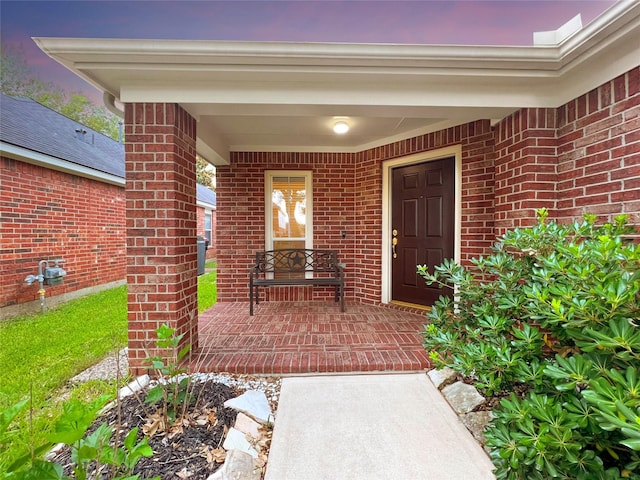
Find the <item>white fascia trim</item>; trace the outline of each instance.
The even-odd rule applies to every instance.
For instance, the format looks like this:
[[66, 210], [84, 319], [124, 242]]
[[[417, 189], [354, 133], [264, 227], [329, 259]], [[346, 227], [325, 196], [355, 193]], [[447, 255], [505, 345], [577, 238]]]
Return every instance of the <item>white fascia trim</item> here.
[[206, 210], [210, 210], [215, 211], [216, 209], [216, 205], [198, 200], [196, 203], [198, 207], [204, 208]]
[[[614, 44], [622, 38], [633, 41], [640, 17], [640, 1], [624, 0], [615, 4], [585, 28], [572, 35], [559, 45], [543, 46], [421, 45], [385, 44], [274, 42], [227, 42], [203, 40], [163, 40], [33, 37], [34, 41], [42, 51], [84, 78], [104, 91], [107, 85], [129, 70], [147, 71], [150, 76], [145, 81], [158, 78], [158, 72], [205, 72], [244, 75], [251, 70], [258, 81], [266, 80], [261, 75], [277, 72], [292, 73], [296, 71], [308, 76], [324, 73], [352, 73], [378, 76], [388, 74], [463, 76], [554, 77], [590, 58], [593, 52]], [[119, 72], [114, 79], [107, 80], [100, 71]], [[123, 97], [123, 91], [110, 92], [123, 101], [132, 101]]]
[[0, 141], [0, 155], [27, 163], [44, 167], [74, 175], [122, 187], [125, 187], [125, 179], [121, 177], [79, 165], [74, 163], [17, 146]]

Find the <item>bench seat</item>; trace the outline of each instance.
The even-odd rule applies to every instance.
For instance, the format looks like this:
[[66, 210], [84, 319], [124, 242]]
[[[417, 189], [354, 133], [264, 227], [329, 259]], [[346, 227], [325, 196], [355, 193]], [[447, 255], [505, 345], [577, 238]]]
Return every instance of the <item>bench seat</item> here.
[[249, 285], [250, 289], [250, 315], [253, 315], [254, 305], [259, 303], [259, 287], [278, 286], [335, 286], [335, 301], [340, 303], [340, 311], [344, 313], [344, 269], [338, 262], [337, 251], [331, 250], [309, 249], [279, 249], [256, 252], [256, 264], [251, 268]]

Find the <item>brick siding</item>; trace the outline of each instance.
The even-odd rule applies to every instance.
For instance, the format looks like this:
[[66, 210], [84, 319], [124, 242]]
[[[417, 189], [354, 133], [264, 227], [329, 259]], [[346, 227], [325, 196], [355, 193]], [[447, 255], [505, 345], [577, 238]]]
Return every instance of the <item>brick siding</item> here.
[[597, 214], [600, 222], [611, 221], [617, 214], [627, 214], [631, 224], [640, 226], [640, 68], [636, 68], [556, 109], [522, 109], [504, 119], [495, 127], [496, 143], [496, 189], [495, 194], [496, 236], [513, 227], [531, 225], [535, 220], [535, 211], [543, 206], [549, 209], [550, 217], [565, 222], [579, 219], [585, 213]]
[[597, 214], [600, 221], [610, 221], [616, 214], [629, 214], [631, 223], [640, 226], [640, 68], [635, 68], [558, 109], [558, 191], [557, 218], [567, 220], [579, 217], [585, 212]]
[[[353, 156], [348, 154], [284, 153], [251, 153], [233, 152], [230, 165], [217, 167], [217, 231], [218, 301], [248, 301], [248, 273], [256, 251], [265, 248], [265, 170], [309, 170], [313, 171], [314, 239], [314, 248], [325, 248], [338, 250], [340, 260], [346, 263], [347, 275], [353, 274], [353, 250], [357, 235], [353, 226], [356, 213]], [[332, 289], [269, 288], [267, 292], [271, 299], [302, 299], [321, 298], [332, 293]], [[342, 239], [341, 230], [347, 230], [347, 237]]]
[[[314, 247], [337, 249], [342, 263], [346, 265], [346, 296], [366, 303], [379, 304], [381, 295], [382, 211], [382, 161], [462, 143], [463, 184], [462, 227], [463, 261], [485, 251], [493, 240], [493, 209], [490, 196], [493, 190], [493, 135], [488, 121], [481, 121], [353, 154], [337, 153], [272, 153], [233, 152], [230, 166], [217, 167], [218, 263], [218, 301], [243, 301], [248, 299], [248, 273], [255, 251], [263, 249], [265, 240], [264, 199], [265, 170], [311, 170], [313, 174]], [[333, 294], [331, 289], [309, 288], [270, 288], [264, 293], [276, 299], [305, 300], [326, 298]], [[342, 238], [341, 231], [347, 231], [347, 238]]]
[[530, 226], [534, 223], [536, 210], [544, 207], [549, 209], [550, 215], [554, 216], [555, 209], [557, 176], [556, 171], [557, 154], [556, 143], [556, 110], [537, 108], [519, 110], [501, 121], [495, 128], [496, 159], [495, 164], [496, 187], [495, 192], [495, 235], [501, 235], [511, 228]]
[[[248, 273], [255, 251], [265, 248], [264, 198], [265, 170], [309, 170], [313, 171], [314, 247], [337, 249], [347, 271], [347, 298], [377, 305], [381, 295], [382, 203], [382, 162], [457, 144], [462, 146], [462, 262], [488, 251], [496, 236], [513, 227], [532, 225], [536, 208], [548, 207], [552, 217], [567, 222], [587, 212], [597, 213], [602, 222], [622, 212], [630, 215], [632, 224], [640, 225], [640, 68], [636, 68], [558, 108], [529, 108], [518, 110], [492, 127], [486, 119], [352, 154], [340, 153], [297, 153], [231, 152], [230, 165], [218, 167], [218, 203], [214, 227], [218, 265], [218, 300], [223, 302], [248, 300]], [[176, 104], [132, 104], [126, 106], [127, 226], [127, 278], [129, 286], [129, 346], [134, 371], [141, 363], [160, 323], [168, 323], [187, 335], [184, 339], [197, 348], [196, 265], [195, 236], [199, 230], [195, 204], [195, 121]], [[3, 158], [2, 179], [2, 270], [2, 295], [8, 285], [20, 285], [19, 298], [38, 295], [22, 283], [25, 276], [36, 271], [38, 259], [64, 256], [69, 274], [61, 290], [81, 281], [91, 282], [101, 272], [102, 278], [122, 267], [122, 236], [117, 234], [117, 210], [124, 201], [117, 188]], [[269, 289], [270, 298], [289, 300], [325, 299], [332, 294], [331, 289], [307, 288]], [[38, 207], [25, 207], [25, 199], [34, 199], [39, 191], [47, 193], [47, 200]], [[88, 226], [95, 220], [94, 228], [103, 228], [108, 241], [96, 243]], [[96, 211], [82, 211], [77, 202], [89, 195]], [[26, 248], [17, 240], [37, 235], [39, 245]], [[71, 200], [63, 197], [56, 185], [65, 186]], [[120, 197], [120, 206], [104, 201]], [[103, 258], [114, 263], [96, 265]], [[85, 259], [81, 247], [91, 252]]]
[[[559, 108], [527, 108], [519, 110], [492, 126], [484, 120], [378, 147], [355, 154], [271, 153], [233, 152], [230, 166], [218, 168], [218, 237], [220, 241], [218, 297], [220, 301], [245, 301], [248, 295], [247, 276], [253, 253], [264, 247], [264, 169], [291, 169], [312, 170], [314, 177], [314, 244], [318, 247], [337, 248], [347, 267], [347, 296], [368, 303], [378, 303], [381, 295], [382, 199], [382, 161], [454, 145], [462, 145], [462, 204], [461, 261], [466, 264], [470, 258], [487, 253], [495, 238], [510, 228], [533, 225], [537, 208], [546, 207], [551, 217], [565, 222], [580, 217], [586, 212], [598, 214], [601, 222], [621, 213], [629, 214], [631, 224], [640, 225], [640, 71], [636, 68]], [[311, 289], [283, 289], [279, 298], [313, 298], [323, 294]], [[341, 230], [349, 232], [344, 240], [338, 235]]]
[[[215, 259], [216, 257], [215, 251], [216, 245], [216, 238], [215, 234], [216, 228], [216, 210], [211, 210], [212, 237], [211, 242], [208, 247], [209, 247], [206, 253], [206, 259]], [[204, 237], [205, 227], [205, 209], [201, 207], [197, 207], [197, 229], [198, 235]]]
[[38, 282], [28, 287], [24, 280], [27, 275], [36, 275], [39, 260], [64, 259], [63, 268], [68, 272], [61, 285], [45, 286], [46, 297], [53, 296], [124, 279], [125, 275], [125, 207], [124, 188], [3, 157], [0, 166], [0, 244], [0, 308], [38, 300]]
[[[23, 281], [27, 275], [37, 275], [38, 261], [63, 258], [67, 275], [61, 285], [45, 286], [46, 299], [126, 279], [126, 262], [125, 191], [123, 187], [102, 182], [3, 157], [0, 166], [0, 184], [2, 188], [0, 195], [0, 267], [4, 273], [0, 279], [0, 308], [13, 307], [39, 300], [38, 283], [29, 286]], [[198, 231], [204, 231], [204, 208], [197, 207], [197, 214], [202, 226]], [[214, 248], [207, 251], [207, 258], [215, 258]], [[215, 209], [211, 218], [215, 229]], [[26, 312], [40, 307], [22, 308]]]
[[176, 329], [176, 334], [184, 334], [183, 344], [190, 344], [193, 350], [198, 349], [197, 322], [197, 284], [195, 148], [196, 121], [176, 104], [127, 104], [125, 108], [125, 133], [127, 141], [125, 148], [126, 189], [128, 316], [129, 324], [129, 361], [134, 374], [143, 371], [143, 358], [159, 353], [154, 351], [156, 329], [163, 324]]

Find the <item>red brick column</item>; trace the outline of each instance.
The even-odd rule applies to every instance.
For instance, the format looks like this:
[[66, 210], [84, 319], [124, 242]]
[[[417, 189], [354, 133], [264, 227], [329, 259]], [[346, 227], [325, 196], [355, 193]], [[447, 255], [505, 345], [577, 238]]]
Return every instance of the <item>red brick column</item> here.
[[536, 209], [547, 208], [552, 219], [555, 215], [556, 204], [557, 164], [556, 109], [532, 108], [520, 110], [502, 120], [495, 128], [495, 232], [498, 236], [513, 228], [530, 226], [535, 223]]
[[130, 368], [135, 374], [144, 371], [143, 360], [154, 353], [157, 327], [165, 323], [184, 335], [183, 344], [190, 343], [194, 351], [197, 347], [197, 273], [195, 151], [196, 122], [177, 104], [145, 104], [126, 104], [125, 113], [127, 260], [129, 355]]

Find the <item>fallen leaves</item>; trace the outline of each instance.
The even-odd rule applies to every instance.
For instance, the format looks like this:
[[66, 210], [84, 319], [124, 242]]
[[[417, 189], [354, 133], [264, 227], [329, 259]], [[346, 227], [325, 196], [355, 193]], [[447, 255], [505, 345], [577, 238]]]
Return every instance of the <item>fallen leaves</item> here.
[[208, 426], [215, 427], [218, 423], [217, 413], [215, 408], [210, 410], [202, 411], [195, 413], [188, 413], [177, 419], [167, 425], [167, 418], [163, 409], [159, 408], [152, 414], [147, 417], [145, 425], [142, 427], [143, 433], [149, 437], [156, 435], [167, 435], [170, 439], [183, 432], [185, 428], [192, 426]]
[[188, 471], [186, 467], [185, 467], [174, 475], [183, 480], [188, 479], [188, 478], [193, 476], [193, 473]]
[[224, 449], [220, 447], [212, 449], [205, 445], [201, 447], [200, 453], [207, 461], [209, 468], [215, 463], [218, 464], [224, 463], [227, 453]]
[[142, 429], [144, 434], [149, 437], [153, 437], [157, 433], [163, 433], [166, 428], [164, 412], [160, 409], [153, 414], [148, 417], [146, 422]]

